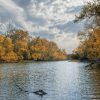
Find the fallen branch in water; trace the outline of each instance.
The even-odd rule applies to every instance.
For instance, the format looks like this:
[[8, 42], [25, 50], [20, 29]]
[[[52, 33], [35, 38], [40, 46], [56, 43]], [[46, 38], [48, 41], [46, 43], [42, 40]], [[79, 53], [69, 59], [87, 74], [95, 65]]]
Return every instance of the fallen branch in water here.
[[[27, 92], [29, 93], [29, 91], [23, 89], [18, 85], [16, 85], [20, 91]], [[31, 93], [31, 92], [30, 91], [30, 93]]]
[[34, 92], [22, 89], [19, 85], [16, 85], [20, 91], [22, 91], [26, 93], [33, 93], [42, 97], [44, 97], [42, 96], [47, 94], [47, 93], [40, 89], [40, 90]]
[[92, 69], [93, 69], [94, 64], [95, 65], [99, 65], [100, 63], [100, 59], [97, 59], [92, 61], [91, 60], [90, 64], [89, 64], [84, 67], [88, 67]]

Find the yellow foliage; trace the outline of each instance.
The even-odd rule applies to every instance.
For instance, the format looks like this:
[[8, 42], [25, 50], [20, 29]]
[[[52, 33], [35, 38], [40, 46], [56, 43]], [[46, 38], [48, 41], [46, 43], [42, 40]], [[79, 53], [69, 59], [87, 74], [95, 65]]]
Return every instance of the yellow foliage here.
[[45, 46], [37, 45], [34, 46], [33, 47], [32, 45], [31, 50], [35, 52], [35, 51], [38, 52], [45, 52], [49, 49]]
[[8, 53], [5, 53], [7, 54], [3, 56], [2, 59], [3, 60], [7, 62], [12, 61], [17, 61], [18, 59], [18, 57], [16, 53], [12, 51]]
[[28, 44], [27, 41], [23, 40], [18, 40], [20, 41], [16, 41], [16, 46], [18, 51], [21, 52], [26, 52], [28, 48]]
[[3, 35], [0, 35], [0, 43], [3, 43], [5, 38]]
[[62, 53], [58, 52], [54, 52], [53, 55], [52, 55], [54, 60], [57, 60], [55, 59], [59, 60], [64, 59]]
[[57, 43], [55, 43], [51, 41], [46, 40], [48, 39], [38, 38], [40, 37], [36, 38], [31, 38], [28, 33], [28, 32], [21, 30], [15, 30], [13, 31], [7, 35], [6, 36], [0, 35], [0, 60], [7, 61], [5, 62], [10, 62], [20, 60], [30, 60], [28, 59], [35, 60], [61, 60], [66, 59], [66, 57], [65, 53], [61, 50], [60, 50], [56, 44]]
[[33, 53], [32, 55], [32, 59], [37, 60], [41, 60], [41, 54], [39, 53]]
[[49, 41], [45, 39], [39, 38], [40, 37], [33, 39], [31, 42], [31, 49], [30, 47], [32, 55], [32, 59], [37, 60], [62, 60], [66, 59], [66, 54], [65, 56], [64, 52], [61, 51], [56, 44], [56, 43]]
[[0, 47], [0, 60], [2, 59], [2, 55], [3, 57], [5, 53], [5, 49], [1, 46]]
[[14, 45], [11, 38], [7, 37], [6, 39], [5, 37], [4, 44], [5, 49], [6, 47], [6, 52], [8, 52], [13, 51], [14, 47]]
[[75, 53], [79, 55], [80, 58], [84, 58], [84, 57], [90, 60], [92, 60], [99, 59], [100, 57], [100, 29], [96, 29], [92, 32], [91, 33], [88, 38], [89, 39], [87, 39], [84, 41], [82, 43], [76, 50]]

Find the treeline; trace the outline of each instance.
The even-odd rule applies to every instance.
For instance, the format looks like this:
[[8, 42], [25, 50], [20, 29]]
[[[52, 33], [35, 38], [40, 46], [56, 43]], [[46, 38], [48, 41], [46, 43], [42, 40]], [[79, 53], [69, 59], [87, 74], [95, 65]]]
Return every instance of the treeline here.
[[96, 29], [92, 32], [90, 32], [88, 37], [83, 41], [82, 40], [78, 48], [77, 47], [75, 51], [74, 49], [74, 51], [76, 58], [83, 60], [99, 60], [100, 58], [100, 28]]
[[82, 20], [86, 19], [84, 20], [86, 20], [85, 26], [86, 24], [85, 29], [87, 29], [83, 32], [79, 32], [78, 36], [80, 40], [80, 44], [78, 48], [75, 49], [73, 55], [74, 53], [73, 57], [78, 59], [85, 60], [91, 60], [89, 61], [99, 60], [100, 62], [100, 0], [94, 0], [96, 1], [89, 2], [84, 6], [80, 14], [78, 15], [80, 16], [76, 16], [75, 22]]
[[13, 62], [25, 60], [34, 60], [38, 61], [43, 60], [62, 60], [66, 59], [66, 55], [65, 51], [58, 48], [57, 44], [51, 41], [49, 41], [46, 39], [38, 37], [36, 38], [32, 38], [27, 31], [25, 31], [18, 29], [16, 29], [11, 31], [6, 35], [0, 35], [0, 61], [9, 62]]

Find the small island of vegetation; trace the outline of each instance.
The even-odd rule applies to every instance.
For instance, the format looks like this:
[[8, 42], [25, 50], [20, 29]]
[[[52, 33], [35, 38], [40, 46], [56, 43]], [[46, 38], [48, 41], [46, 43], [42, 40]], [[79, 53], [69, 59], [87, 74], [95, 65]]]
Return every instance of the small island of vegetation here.
[[5, 34], [0, 35], [0, 61], [3, 62], [18, 62], [26, 60], [43, 61], [48, 61], [53, 60], [51, 61], [58, 60], [62, 60], [66, 59], [66, 54], [64, 50], [59, 49], [56, 43], [52, 41], [50, 41], [46, 39], [38, 37], [34, 38], [31, 37], [28, 32], [20, 29], [12, 29], [14, 30], [10, 30], [10, 32], [8, 34], [4, 35]]

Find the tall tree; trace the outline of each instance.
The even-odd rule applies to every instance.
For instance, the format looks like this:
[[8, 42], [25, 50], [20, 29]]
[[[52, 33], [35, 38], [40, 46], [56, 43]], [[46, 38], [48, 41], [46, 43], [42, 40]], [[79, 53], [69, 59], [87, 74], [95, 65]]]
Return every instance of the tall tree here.
[[98, 28], [99, 29], [95, 29], [93, 32], [89, 33], [89, 34], [88, 38], [81, 42], [78, 48], [77, 47], [75, 51], [74, 49], [74, 53], [81, 59], [84, 59], [95, 60], [100, 58], [100, 29]]
[[34, 60], [61, 60], [66, 59], [66, 56], [64, 52], [58, 48], [57, 44], [46, 39], [38, 37], [36, 38], [30, 38], [30, 36], [28, 32], [23, 30], [18, 29], [18, 31], [16, 28], [15, 30], [9, 31], [9, 33], [8, 34], [3, 36], [4, 35], [0, 35], [0, 60], [2, 60], [8, 62], [22, 60], [31, 60], [29, 59]]
[[93, 27], [91, 28], [100, 27], [100, 0], [94, 0], [90, 2], [87, 2], [87, 3], [83, 8], [79, 15], [80, 16], [76, 16], [75, 22], [80, 21], [84, 19], [87, 19], [87, 21], [89, 24], [89, 26]]
[[[91, 27], [88, 27], [87, 30], [89, 31], [81, 32], [78, 34], [80, 40], [80, 44], [78, 48], [77, 47], [75, 51], [74, 49], [74, 53], [78, 56], [79, 56], [80, 59], [87, 59], [91, 60], [100, 59], [100, 0], [95, 0], [91, 2], [88, 2], [83, 8], [80, 14], [78, 15], [80, 16], [76, 16], [75, 22], [85, 19], [87, 19], [87, 22], [89, 22]], [[89, 29], [93, 28], [92, 29], [92, 30]]]

